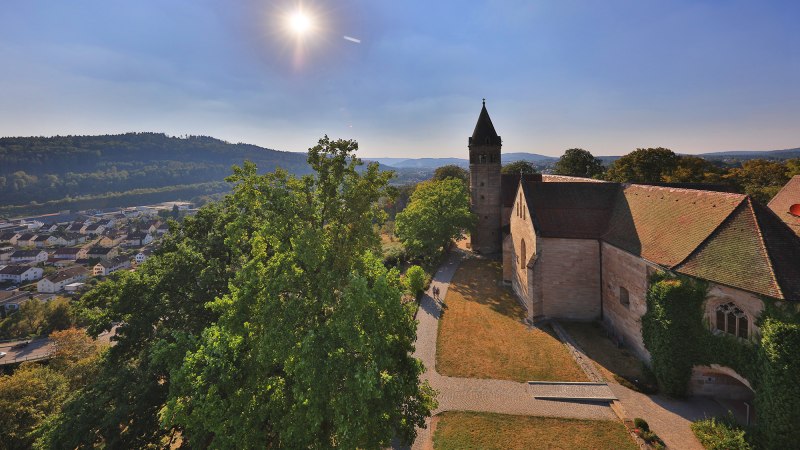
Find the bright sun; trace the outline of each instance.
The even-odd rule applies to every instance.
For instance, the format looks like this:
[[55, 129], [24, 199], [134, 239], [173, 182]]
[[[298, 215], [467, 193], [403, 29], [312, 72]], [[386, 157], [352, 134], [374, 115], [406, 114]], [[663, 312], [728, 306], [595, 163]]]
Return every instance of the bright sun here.
[[311, 30], [312, 26], [312, 21], [310, 17], [306, 14], [301, 11], [297, 11], [289, 17], [289, 28], [296, 34], [300, 36], [307, 34]]

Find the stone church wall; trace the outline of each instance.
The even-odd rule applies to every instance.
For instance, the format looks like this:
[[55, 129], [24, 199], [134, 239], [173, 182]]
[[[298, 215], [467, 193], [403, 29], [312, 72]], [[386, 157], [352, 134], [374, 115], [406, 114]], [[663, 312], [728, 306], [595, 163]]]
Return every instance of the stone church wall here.
[[[511, 253], [508, 257], [504, 257], [504, 263], [510, 265], [508, 269], [504, 268], [504, 278], [509, 275], [512, 287], [523, 305], [528, 310], [528, 318], [532, 317], [533, 290], [531, 289], [532, 277], [532, 271], [528, 270], [527, 266], [537, 252], [537, 237], [534, 232], [532, 220], [527, 211], [523, 215], [522, 210], [518, 208], [520, 204], [525, 205], [524, 195], [520, 189], [517, 194], [515, 203], [510, 214], [511, 248]], [[522, 241], [525, 242], [525, 261], [522, 260]]]
[[546, 317], [579, 320], [594, 320], [600, 318], [600, 286], [599, 245], [598, 241], [585, 239], [539, 238], [537, 263], [541, 268], [543, 312]]
[[[650, 271], [646, 262], [641, 258], [606, 243], [602, 243], [603, 314], [603, 319], [606, 325], [614, 331], [618, 338], [642, 360], [649, 361], [651, 356], [644, 346], [641, 330], [641, 318], [647, 310], [646, 303], [646, 295]], [[625, 303], [623, 287], [627, 292], [627, 303]]]

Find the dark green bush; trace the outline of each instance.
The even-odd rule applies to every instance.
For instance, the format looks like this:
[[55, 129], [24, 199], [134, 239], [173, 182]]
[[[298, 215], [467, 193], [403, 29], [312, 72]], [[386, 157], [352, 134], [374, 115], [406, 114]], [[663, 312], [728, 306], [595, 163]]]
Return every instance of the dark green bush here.
[[648, 431], [650, 431], [649, 425], [645, 419], [636, 417], [638, 418], [634, 418], [633, 422], [635, 427], [643, 431], [643, 432]]

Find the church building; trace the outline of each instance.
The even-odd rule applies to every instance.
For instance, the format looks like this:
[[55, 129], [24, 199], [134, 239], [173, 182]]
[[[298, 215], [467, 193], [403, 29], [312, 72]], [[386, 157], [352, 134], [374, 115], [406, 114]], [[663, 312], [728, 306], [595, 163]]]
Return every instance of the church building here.
[[[497, 134], [484, 104], [469, 143], [471, 208], [480, 219], [470, 242], [475, 251], [485, 254], [502, 252], [503, 277], [511, 286], [531, 323], [541, 319], [600, 320], [618, 339], [642, 360], [651, 358], [642, 341], [641, 318], [647, 310], [645, 299], [650, 276], [657, 271], [668, 271], [707, 281], [710, 289], [704, 308], [708, 325], [715, 331], [748, 340], [757, 333], [756, 319], [764, 307], [763, 296], [786, 301], [800, 301], [800, 237], [770, 209], [741, 194], [677, 187], [620, 183], [553, 175], [501, 175], [501, 139]], [[692, 379], [692, 389], [697, 393], [713, 394], [720, 390], [733, 397], [746, 397], [749, 392], [723, 380], [733, 377], [749, 388], [749, 382], [726, 368], [698, 368]], [[720, 384], [702, 382], [713, 369]]]

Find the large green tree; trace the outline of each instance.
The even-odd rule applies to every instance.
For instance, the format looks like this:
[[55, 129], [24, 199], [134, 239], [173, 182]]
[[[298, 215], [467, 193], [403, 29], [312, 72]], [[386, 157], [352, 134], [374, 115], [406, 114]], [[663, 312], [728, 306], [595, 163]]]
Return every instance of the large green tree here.
[[253, 163], [234, 170], [234, 192], [220, 203], [205, 207], [194, 217], [187, 217], [160, 250], [136, 272], [103, 284], [86, 296], [86, 305], [98, 330], [110, 322], [121, 322], [119, 342], [109, 351], [97, 380], [82, 390], [47, 428], [41, 446], [67, 448], [101, 444], [110, 447], [141, 448], [170, 444], [178, 434], [184, 443], [199, 448], [376, 448], [388, 445], [393, 436], [409, 442], [434, 405], [433, 393], [419, 378], [424, 366], [411, 356], [416, 329], [411, 312], [402, 305], [399, 273], [387, 270], [370, 252], [379, 246], [374, 226], [385, 218], [376, 201], [385, 194], [390, 176], [373, 164], [361, 171], [352, 141], [332, 141], [325, 137], [307, 155], [315, 174], [298, 179], [282, 170], [259, 176]]
[[[161, 413], [163, 424], [184, 428], [192, 447], [237, 448], [376, 448], [388, 446], [394, 436], [410, 443], [433, 405], [432, 391], [419, 381], [423, 365], [411, 356], [416, 332], [412, 313], [401, 304], [402, 290], [397, 270], [388, 271], [370, 251], [378, 248], [373, 223], [384, 218], [376, 202], [385, 193], [390, 174], [379, 171], [375, 163], [359, 174], [360, 161], [353, 155], [358, 146], [352, 141], [331, 141], [326, 137], [309, 151], [309, 163], [317, 175], [297, 179], [281, 171], [258, 177], [252, 164], [236, 170], [230, 181], [238, 183], [231, 198], [232, 206], [245, 213], [228, 227], [230, 239], [252, 241], [252, 247], [240, 250], [234, 246], [235, 257], [246, 261], [233, 280], [231, 292], [213, 301], [210, 307], [220, 313], [220, 321], [204, 330], [197, 349], [188, 353], [171, 387], [171, 399]], [[253, 218], [258, 218], [256, 230], [250, 227]]]
[[663, 182], [677, 167], [679, 156], [667, 148], [654, 148], [638, 149], [616, 160], [606, 171], [605, 178], [610, 181], [638, 183], [654, 183]]
[[603, 173], [604, 169], [600, 159], [594, 157], [589, 151], [578, 148], [574, 148], [566, 150], [555, 164], [553, 173], [559, 175], [589, 178], [597, 176]]
[[469, 207], [469, 196], [466, 186], [458, 180], [452, 179], [446, 179], [439, 181], [429, 181], [418, 184], [407, 207], [396, 217], [396, 233], [410, 253], [416, 257], [429, 258], [438, 254], [451, 240], [463, 237], [463, 233], [471, 229], [476, 221]]

